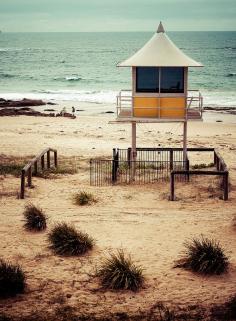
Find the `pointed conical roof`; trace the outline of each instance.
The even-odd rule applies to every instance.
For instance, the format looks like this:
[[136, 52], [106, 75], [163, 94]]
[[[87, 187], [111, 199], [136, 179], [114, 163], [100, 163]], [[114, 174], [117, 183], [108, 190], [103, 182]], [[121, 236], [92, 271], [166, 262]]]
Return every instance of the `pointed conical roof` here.
[[126, 60], [118, 64], [118, 66], [123, 67], [141, 66], [160, 67], [202, 67], [202, 64], [194, 60], [188, 56], [175, 45], [166, 34], [163, 26], [160, 21], [157, 31], [149, 41], [139, 50], [132, 56]]

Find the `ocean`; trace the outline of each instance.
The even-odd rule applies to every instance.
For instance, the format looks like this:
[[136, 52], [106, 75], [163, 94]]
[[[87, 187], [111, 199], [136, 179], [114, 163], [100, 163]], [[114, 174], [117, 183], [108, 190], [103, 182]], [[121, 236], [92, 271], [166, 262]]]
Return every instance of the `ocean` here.
[[[125, 59], [141, 47], [153, 34], [148, 32], [64, 33], [28, 33], [0, 33], [0, 97], [11, 99], [16, 99], [24, 97], [66, 101], [89, 102], [100, 104], [106, 104], [115, 103], [117, 94], [120, 89], [131, 89], [131, 75], [130, 68], [117, 68], [116, 64]], [[204, 106], [219, 107], [236, 107], [236, 32], [169, 32], [168, 34], [179, 48], [196, 60], [204, 64], [204, 68], [191, 68], [189, 78], [189, 89], [198, 89], [202, 92], [204, 99]]]

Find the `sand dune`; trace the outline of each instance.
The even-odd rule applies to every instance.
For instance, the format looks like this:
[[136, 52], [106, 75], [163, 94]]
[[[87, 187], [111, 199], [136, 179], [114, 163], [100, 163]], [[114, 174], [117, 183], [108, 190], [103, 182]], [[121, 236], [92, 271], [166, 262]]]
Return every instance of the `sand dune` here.
[[[236, 253], [235, 230], [232, 224], [232, 220], [236, 213], [236, 167], [235, 163], [236, 141], [236, 125], [227, 123], [189, 123], [189, 146], [211, 146], [219, 148], [230, 170], [231, 187], [230, 200], [225, 202], [216, 197], [211, 197], [207, 187], [209, 183], [202, 179], [196, 179], [190, 184], [178, 183], [177, 188], [178, 202], [170, 202], [166, 199], [169, 191], [169, 183], [161, 183], [139, 186], [90, 187], [89, 182], [88, 159], [94, 156], [110, 156], [113, 147], [130, 147], [130, 126], [108, 124], [113, 115], [82, 116], [74, 120], [25, 117], [0, 118], [0, 140], [1, 152], [7, 155], [20, 156], [34, 155], [47, 146], [58, 149], [59, 161], [61, 155], [74, 156], [78, 167], [78, 174], [66, 175], [59, 179], [48, 180], [33, 178], [35, 188], [27, 191], [27, 198], [23, 200], [16, 199], [15, 195], [5, 195], [0, 199], [1, 209], [0, 221], [1, 237], [1, 257], [21, 264], [27, 275], [27, 293], [19, 298], [0, 301], [0, 310], [17, 315], [18, 313], [29, 314], [36, 310], [52, 311], [62, 300], [79, 311], [94, 312], [99, 315], [104, 315], [105, 311], [132, 313], [150, 308], [155, 302], [162, 301], [173, 306], [178, 305], [182, 306], [198, 304], [208, 305], [214, 303], [222, 303], [236, 291]], [[82, 258], [63, 258], [55, 255], [47, 248], [47, 232], [37, 234], [27, 232], [23, 229], [22, 214], [25, 204], [30, 201], [43, 208], [49, 217], [48, 230], [56, 222], [61, 221], [72, 222], [77, 228], [87, 232], [96, 239], [95, 250]], [[201, 234], [218, 239], [230, 257], [230, 265], [229, 272], [223, 276], [204, 277], [179, 269], [173, 269], [174, 263], [183, 250], [183, 242], [187, 239]], [[92, 275], [106, 253], [121, 247], [131, 254], [134, 260], [143, 267], [146, 280], [144, 288], [139, 293], [102, 291], [98, 280]], [[181, 146], [181, 127], [177, 124], [138, 125], [138, 146]], [[98, 202], [90, 206], [80, 207], [73, 204], [72, 195], [79, 190], [87, 190], [96, 195]], [[2, 191], [17, 191], [19, 184], [19, 179], [8, 176], [0, 179]], [[195, 154], [195, 161], [202, 162], [201, 155]]]

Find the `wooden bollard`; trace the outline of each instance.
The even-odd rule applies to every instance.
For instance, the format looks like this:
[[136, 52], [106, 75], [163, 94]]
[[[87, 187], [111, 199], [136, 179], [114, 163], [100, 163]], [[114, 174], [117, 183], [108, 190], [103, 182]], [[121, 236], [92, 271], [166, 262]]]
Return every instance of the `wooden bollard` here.
[[29, 167], [28, 172], [28, 177], [27, 175], [28, 179], [28, 187], [31, 187], [32, 185], [32, 167]]
[[169, 154], [170, 160], [170, 171], [173, 170], [173, 150], [170, 150], [170, 156]]
[[174, 201], [175, 200], [174, 189], [174, 173], [171, 173], [171, 175], [170, 179], [171, 177], [170, 182], [170, 190], [171, 192], [170, 197], [170, 201]]
[[225, 201], [228, 200], [228, 192], [229, 188], [228, 177], [228, 171], [226, 171], [223, 177], [223, 181], [224, 193], [224, 199]]
[[50, 150], [48, 150], [47, 153], [47, 167], [49, 170], [50, 166]]
[[38, 170], [38, 164], [36, 160], [34, 163], [34, 175], [37, 176]]
[[41, 169], [43, 170], [45, 166], [44, 163], [44, 155], [42, 155], [41, 158]]
[[21, 173], [21, 182], [20, 197], [22, 199], [24, 199], [25, 189], [25, 170], [22, 170]]
[[54, 151], [54, 165], [57, 169], [58, 164], [57, 155], [57, 151]]

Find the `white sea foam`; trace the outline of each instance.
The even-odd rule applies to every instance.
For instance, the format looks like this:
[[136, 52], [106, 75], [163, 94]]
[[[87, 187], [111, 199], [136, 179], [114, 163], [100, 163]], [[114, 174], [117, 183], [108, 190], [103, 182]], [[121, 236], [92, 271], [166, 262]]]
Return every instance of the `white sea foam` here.
[[[98, 91], [100, 90], [82, 90], [78, 91], [74, 90], [43, 90], [41, 91], [36, 91], [29, 93], [0, 93], [0, 97], [5, 99], [9, 99], [16, 100], [25, 98], [34, 99], [40, 99], [48, 101], [52, 100], [61, 101], [65, 101], [84, 102], [102, 104], [115, 104], [118, 91], [106, 90]], [[204, 106], [209, 107], [232, 107], [236, 108], [236, 92], [206, 91], [202, 91]]]
[[0, 93], [0, 97], [5, 99], [9, 99], [16, 100], [25, 98], [34, 99], [50, 100], [67, 101], [89, 102], [94, 103], [116, 103], [116, 96], [118, 92], [114, 91], [95, 91], [83, 90], [79, 91], [69, 90], [47, 90], [45, 91], [36, 91], [32, 93]]

